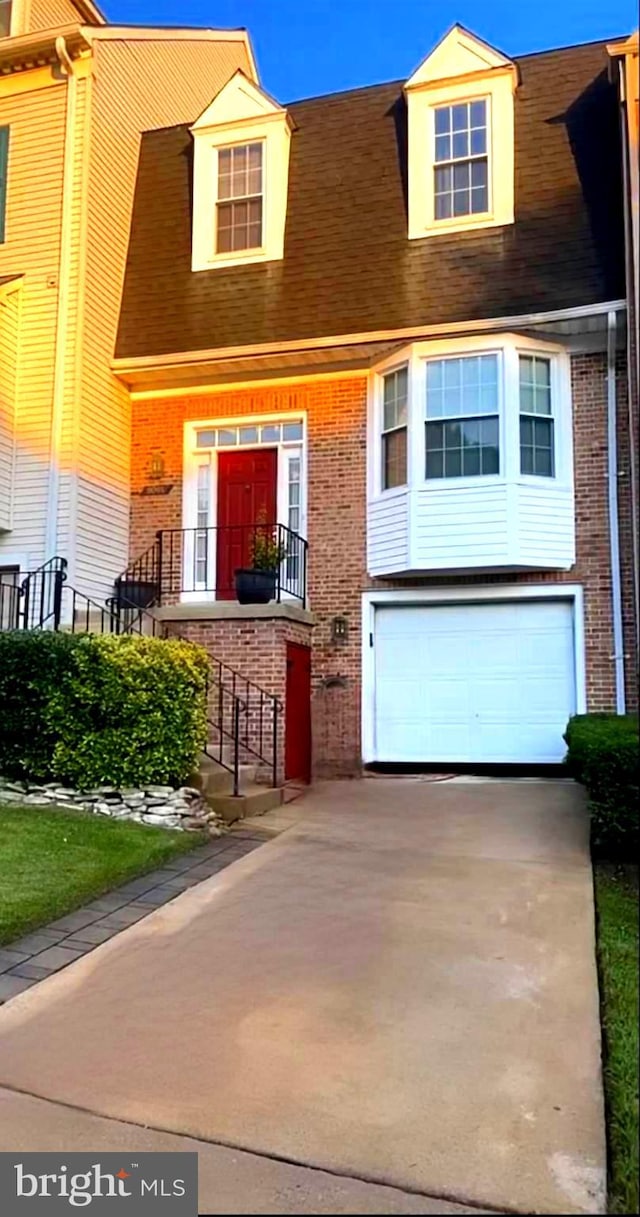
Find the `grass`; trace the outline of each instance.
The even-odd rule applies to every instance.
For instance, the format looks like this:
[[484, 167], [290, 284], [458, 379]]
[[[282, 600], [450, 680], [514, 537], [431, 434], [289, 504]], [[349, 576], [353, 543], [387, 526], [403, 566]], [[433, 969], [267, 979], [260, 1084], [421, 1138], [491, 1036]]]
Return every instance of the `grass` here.
[[201, 844], [201, 834], [170, 832], [165, 829], [124, 821], [114, 821], [84, 812], [11, 806], [0, 808], [0, 944], [6, 943], [76, 908], [134, 877], [160, 866], [174, 856]]
[[598, 936], [598, 956], [604, 1041], [604, 1073], [609, 1151], [609, 1213], [637, 1214], [639, 1210], [638, 1169], [639, 1128], [638, 1123], [638, 1063], [639, 1059], [638, 1002], [638, 870], [632, 867], [616, 867], [610, 864], [595, 863], [595, 886]]

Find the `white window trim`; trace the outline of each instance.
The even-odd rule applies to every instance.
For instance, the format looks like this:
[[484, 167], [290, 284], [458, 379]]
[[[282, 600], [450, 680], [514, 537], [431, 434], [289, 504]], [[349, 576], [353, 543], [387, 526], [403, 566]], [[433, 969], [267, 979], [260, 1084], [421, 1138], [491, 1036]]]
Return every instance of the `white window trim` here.
[[[192, 271], [200, 271], [282, 259], [284, 251], [284, 236], [288, 187], [290, 129], [285, 112], [278, 112], [213, 129], [194, 130], [193, 234], [192, 247]], [[218, 149], [245, 144], [261, 143], [263, 147], [262, 180], [262, 245], [258, 248], [220, 253], [216, 253], [216, 216], [218, 197]]]
[[566, 583], [510, 584], [462, 587], [457, 585], [399, 590], [364, 592], [362, 599], [362, 676], [361, 709], [362, 735], [361, 742], [363, 763], [368, 764], [376, 761], [375, 733], [375, 609], [387, 605], [423, 605], [448, 603], [457, 605], [464, 604], [542, 600], [546, 599], [569, 600], [573, 603], [576, 714], [585, 713], [587, 708], [584, 609], [583, 585]]
[[[501, 334], [414, 344], [377, 365], [370, 375], [368, 401], [368, 440], [367, 487], [369, 502], [382, 500], [420, 490], [436, 493], [456, 491], [463, 494], [467, 490], [505, 482], [529, 485], [573, 488], [573, 448], [570, 358], [564, 347], [544, 340], [530, 339], [517, 334]], [[426, 364], [430, 359], [496, 353], [499, 360], [500, 474], [433, 479], [426, 479]], [[551, 381], [552, 417], [554, 421], [554, 477], [520, 473], [520, 421], [519, 354], [537, 354], [551, 360]], [[406, 365], [408, 369], [407, 485], [382, 490], [383, 376]]]
[[[278, 450], [277, 470], [276, 513], [278, 523], [288, 526], [288, 457], [294, 455], [301, 459], [300, 484], [300, 526], [297, 533], [306, 539], [307, 521], [308, 483], [307, 467], [308, 463], [307, 416], [304, 410], [281, 413], [216, 417], [188, 421], [184, 424], [183, 465], [182, 529], [193, 529], [197, 528], [197, 488], [198, 468], [204, 464], [210, 466], [210, 529], [217, 527], [217, 474], [219, 453], [235, 452], [274, 447]], [[203, 430], [287, 422], [302, 421], [302, 436], [300, 440], [258, 445], [254, 443], [205, 448], [196, 448], [197, 432]], [[215, 591], [206, 591], [195, 587], [182, 591], [181, 600], [187, 602], [216, 601]], [[216, 531], [210, 534], [208, 555], [209, 569], [216, 571]], [[185, 565], [192, 570], [193, 540], [188, 536], [185, 540]]]
[[[514, 223], [514, 74], [512, 68], [494, 69], [486, 78], [451, 80], [442, 84], [430, 82], [407, 89], [408, 125], [408, 238], [413, 239], [510, 224]], [[435, 108], [482, 99], [487, 101], [487, 136], [489, 211], [479, 214], [436, 220], [434, 195], [435, 165]]]

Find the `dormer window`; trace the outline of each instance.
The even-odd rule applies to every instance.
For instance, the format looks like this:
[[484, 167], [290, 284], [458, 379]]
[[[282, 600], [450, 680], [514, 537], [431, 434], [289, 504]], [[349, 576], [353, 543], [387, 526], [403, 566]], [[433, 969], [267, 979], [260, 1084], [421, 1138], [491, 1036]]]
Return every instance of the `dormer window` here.
[[488, 180], [487, 102], [485, 98], [434, 108], [434, 141], [435, 149], [434, 188], [435, 220], [469, 215], [482, 214], [489, 211], [488, 192]]
[[514, 223], [514, 92], [516, 85], [516, 67], [511, 61], [457, 25], [445, 36], [405, 85], [408, 121], [408, 239], [418, 239], [445, 233]]
[[287, 113], [239, 70], [221, 90], [191, 128], [194, 144], [192, 271], [202, 271], [283, 259], [291, 127]]
[[261, 142], [220, 148], [218, 152], [218, 185], [216, 209], [216, 253], [227, 253], [232, 251], [256, 249], [262, 246], [263, 189], [263, 146]]

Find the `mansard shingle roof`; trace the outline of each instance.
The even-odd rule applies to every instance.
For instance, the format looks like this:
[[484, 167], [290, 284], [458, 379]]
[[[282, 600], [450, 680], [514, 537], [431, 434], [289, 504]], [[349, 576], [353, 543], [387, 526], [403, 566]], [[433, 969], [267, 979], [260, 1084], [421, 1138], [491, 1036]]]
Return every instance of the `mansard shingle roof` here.
[[604, 41], [517, 59], [520, 81], [515, 100], [515, 225], [408, 241], [406, 206], [406, 115], [401, 81], [299, 102], [287, 108], [296, 125], [292, 135], [284, 260], [192, 273], [191, 269], [191, 137], [185, 125], [143, 134], [116, 356], [133, 357], [369, 332], [575, 307], [619, 298], [624, 295], [623, 236], [617, 104]]

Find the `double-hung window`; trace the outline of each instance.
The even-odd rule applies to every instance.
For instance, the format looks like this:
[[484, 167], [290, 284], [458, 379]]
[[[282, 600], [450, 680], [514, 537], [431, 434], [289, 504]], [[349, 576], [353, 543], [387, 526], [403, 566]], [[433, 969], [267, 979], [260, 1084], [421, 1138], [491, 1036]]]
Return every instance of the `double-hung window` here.
[[225, 147], [218, 149], [217, 174], [216, 230], [216, 253], [224, 254], [236, 251], [259, 249], [263, 243], [263, 142]]
[[383, 377], [382, 430], [382, 490], [404, 485], [407, 481], [407, 429], [408, 397], [408, 370], [406, 366], [389, 373]]
[[428, 360], [426, 366], [426, 480], [489, 475], [497, 475], [500, 471], [499, 413], [499, 361], [496, 353]]
[[521, 474], [554, 478], [554, 421], [552, 416], [551, 371], [551, 360], [541, 356], [520, 354], [519, 359], [520, 460]]
[[486, 214], [489, 210], [488, 100], [484, 98], [434, 108], [434, 219], [438, 221], [460, 217]]

